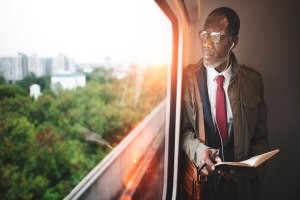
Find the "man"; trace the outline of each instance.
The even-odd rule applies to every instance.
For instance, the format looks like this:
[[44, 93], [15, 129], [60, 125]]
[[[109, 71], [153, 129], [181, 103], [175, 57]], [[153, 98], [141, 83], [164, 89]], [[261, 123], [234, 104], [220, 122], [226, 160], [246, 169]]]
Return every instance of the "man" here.
[[[221, 7], [212, 11], [208, 16], [205, 22], [203, 30], [199, 31], [203, 53], [203, 57], [197, 64], [188, 66], [184, 70], [184, 78], [183, 99], [181, 133], [182, 133], [182, 147], [184, 151], [193, 162], [199, 167], [205, 163], [206, 167], [201, 172], [208, 175], [208, 187], [203, 191], [204, 195], [204, 199], [240, 200], [253, 199], [259, 199], [258, 188], [264, 174], [265, 166], [263, 165], [251, 170], [233, 171], [214, 171], [214, 163], [224, 161], [241, 161], [251, 157], [268, 151], [268, 133], [266, 121], [266, 115], [267, 111], [263, 94], [263, 85], [261, 75], [253, 69], [243, 65], [239, 65], [232, 51], [237, 46], [240, 23], [239, 17], [235, 11], [227, 7]], [[220, 151], [219, 156], [212, 160], [209, 158], [218, 148]]]

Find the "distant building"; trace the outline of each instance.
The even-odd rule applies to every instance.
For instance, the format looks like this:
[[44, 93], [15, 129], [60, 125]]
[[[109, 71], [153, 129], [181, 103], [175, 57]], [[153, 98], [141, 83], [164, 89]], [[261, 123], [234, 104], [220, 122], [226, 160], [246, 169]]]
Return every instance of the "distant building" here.
[[70, 58], [68, 61], [68, 66], [66, 70], [72, 73], [75, 73], [77, 70], [75, 62], [75, 60]]
[[90, 64], [78, 64], [77, 66], [77, 70], [83, 73], [89, 74], [92, 73], [93, 69], [94, 71], [94, 66], [93, 66]]
[[41, 94], [41, 87], [37, 84], [32, 84], [30, 87], [30, 96], [33, 97], [35, 98], [33, 99], [37, 99]]
[[70, 59], [66, 56], [62, 54], [59, 54], [58, 57], [53, 58], [52, 61], [52, 74], [58, 74], [67, 72], [70, 73], [75, 73], [76, 69], [76, 67], [74, 59]]
[[19, 80], [21, 80], [25, 77], [28, 76], [28, 58], [26, 55], [22, 54], [18, 54], [18, 56], [16, 57], [8, 57], [0, 58], [0, 67], [2, 75], [8, 83], [9, 82], [15, 82]]
[[74, 89], [78, 87], [84, 87], [86, 84], [86, 77], [84, 74], [76, 73], [74, 74], [60, 74], [52, 75], [51, 78], [51, 88], [55, 90], [56, 89], [60, 88], [65, 89]]
[[15, 59], [14, 58], [10, 58], [6, 57], [4, 58], [0, 58], [0, 67], [2, 76], [6, 79], [4, 80], [7, 80], [7, 68], [11, 68], [10, 66], [13, 60], [15, 63]]
[[36, 76], [37, 77], [45, 76], [46, 72], [45, 74], [45, 66], [43, 61], [44, 60], [35, 55], [33, 55], [29, 57], [28, 62], [28, 69], [29, 73], [34, 73]]
[[46, 76], [50, 76], [54, 73], [51, 72], [53, 71], [52, 68], [53, 59], [51, 58], [44, 58], [43, 61], [44, 71], [45, 69], [45, 74]]
[[18, 58], [17, 56], [18, 62], [19, 67], [18, 65], [18, 67], [22, 69], [22, 76], [21, 80], [22, 79], [28, 76], [29, 75], [28, 66], [28, 56], [22, 53], [18, 53]]
[[77, 72], [77, 66], [74, 59], [69, 59], [66, 55], [60, 54], [56, 57], [41, 58], [36, 55], [28, 56], [22, 53], [18, 53], [17, 56], [7, 57], [0, 57], [0, 77], [4, 77], [7, 82], [13, 83], [17, 81], [21, 80], [28, 76], [32, 73], [36, 75], [36, 77], [47, 76], [58, 74], [73, 74]]
[[68, 65], [68, 61], [67, 57], [61, 54], [60, 53], [58, 57], [54, 57], [52, 60], [52, 74], [58, 74], [63, 72], [67, 70], [66, 69]]
[[4, 77], [7, 82], [14, 82], [23, 78], [22, 73], [22, 68], [19, 68], [18, 63], [18, 59], [14, 57], [4, 57], [6, 58], [1, 58], [0, 61], [1, 68], [3, 69], [3, 73]]

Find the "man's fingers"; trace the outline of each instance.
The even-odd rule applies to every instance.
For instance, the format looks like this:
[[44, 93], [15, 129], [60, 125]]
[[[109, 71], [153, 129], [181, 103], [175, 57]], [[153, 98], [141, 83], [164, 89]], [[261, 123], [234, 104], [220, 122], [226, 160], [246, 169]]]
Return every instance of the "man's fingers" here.
[[215, 161], [215, 162], [219, 163], [217, 162], [222, 162], [222, 159], [218, 156], [216, 156]]
[[215, 170], [215, 166], [214, 165], [210, 166], [208, 164], [205, 168], [209, 173], [213, 172]]
[[205, 168], [201, 170], [202, 173], [206, 175], [208, 175], [209, 171], [208, 173], [208, 170]]
[[207, 165], [209, 166], [213, 166], [214, 164], [207, 156], [204, 160]]
[[214, 149], [206, 149], [204, 152], [204, 160], [203, 160], [206, 165], [206, 168], [205, 166], [207, 173], [210, 172], [214, 171], [215, 169], [214, 162], [222, 162], [221, 158], [219, 156], [215, 156], [217, 157], [213, 159], [215, 160], [211, 160], [211, 158], [210, 158], [212, 154], [217, 150]]

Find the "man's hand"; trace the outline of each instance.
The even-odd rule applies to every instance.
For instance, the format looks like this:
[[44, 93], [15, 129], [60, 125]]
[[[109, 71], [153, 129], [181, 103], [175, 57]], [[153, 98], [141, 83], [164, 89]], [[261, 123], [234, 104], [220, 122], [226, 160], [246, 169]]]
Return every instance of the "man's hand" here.
[[218, 162], [222, 162], [221, 158], [218, 156], [216, 156], [215, 160], [212, 160], [210, 159], [213, 154], [218, 150], [214, 149], [208, 148], [210, 149], [205, 149], [203, 152], [203, 156], [204, 160], [203, 160], [202, 164], [206, 163], [205, 169], [204, 167], [201, 171], [201, 172], [206, 175], [208, 175], [208, 174], [213, 172], [215, 170], [214, 163]]

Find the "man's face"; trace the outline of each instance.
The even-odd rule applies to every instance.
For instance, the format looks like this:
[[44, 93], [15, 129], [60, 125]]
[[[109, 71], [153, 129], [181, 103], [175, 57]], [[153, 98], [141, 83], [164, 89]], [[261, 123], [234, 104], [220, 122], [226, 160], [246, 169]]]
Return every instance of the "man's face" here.
[[227, 33], [228, 22], [226, 17], [225, 16], [217, 15], [210, 15], [206, 20], [203, 31], [202, 32], [202, 37], [201, 42], [203, 53], [203, 61], [205, 66], [208, 67], [215, 67], [213, 68], [219, 67], [224, 68], [227, 62], [229, 49], [230, 49], [233, 43], [231, 36]]

